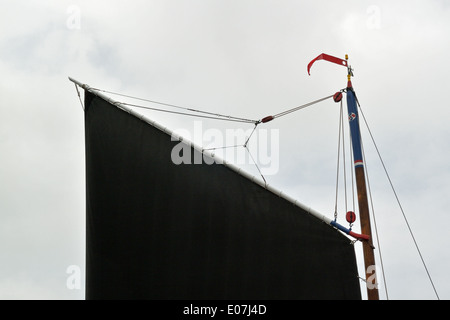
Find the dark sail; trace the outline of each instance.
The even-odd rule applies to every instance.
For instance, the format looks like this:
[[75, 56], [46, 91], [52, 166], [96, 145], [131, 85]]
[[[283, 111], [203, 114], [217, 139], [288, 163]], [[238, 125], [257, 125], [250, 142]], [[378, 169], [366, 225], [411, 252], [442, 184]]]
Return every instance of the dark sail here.
[[[86, 299], [250, 299], [361, 299], [354, 248], [349, 239], [334, 228], [324, 223], [290, 201], [237, 173], [229, 166], [221, 164], [174, 164], [171, 160], [171, 151], [178, 141], [172, 141], [170, 135], [85, 89], [86, 187]], [[192, 159], [201, 152], [190, 146]]]

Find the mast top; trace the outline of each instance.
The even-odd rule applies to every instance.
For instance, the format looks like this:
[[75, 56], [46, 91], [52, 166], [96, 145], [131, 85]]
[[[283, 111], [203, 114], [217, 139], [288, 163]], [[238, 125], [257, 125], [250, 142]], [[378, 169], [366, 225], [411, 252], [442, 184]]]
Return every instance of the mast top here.
[[348, 54], [346, 54], [345, 57], [345, 59], [347, 63], [347, 68], [348, 72], [347, 77], [348, 81], [347, 86], [348, 88], [352, 88], [351, 77], [355, 75], [353, 75], [353, 70], [349, 64], [348, 63]]

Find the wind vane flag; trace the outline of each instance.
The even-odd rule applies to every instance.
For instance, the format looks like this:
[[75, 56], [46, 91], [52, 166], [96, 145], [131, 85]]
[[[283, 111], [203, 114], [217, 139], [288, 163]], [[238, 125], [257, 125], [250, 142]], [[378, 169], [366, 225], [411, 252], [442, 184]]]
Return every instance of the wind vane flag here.
[[314, 62], [318, 60], [324, 60], [338, 64], [344, 66], [348, 66], [347, 61], [339, 58], [322, 53], [323, 54], [321, 54], [310, 62], [307, 67], [308, 74], [310, 75], [310, 69]]

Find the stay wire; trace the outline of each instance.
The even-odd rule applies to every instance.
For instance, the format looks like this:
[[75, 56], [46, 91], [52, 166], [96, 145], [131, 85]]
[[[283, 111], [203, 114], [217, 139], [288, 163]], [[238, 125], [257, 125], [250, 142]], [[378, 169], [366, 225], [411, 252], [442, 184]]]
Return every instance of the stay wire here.
[[121, 104], [126, 105], [133, 107], [146, 109], [156, 111], [174, 114], [189, 116], [202, 118], [218, 120], [235, 122], [248, 123], [255, 123], [258, 121], [248, 120], [240, 120], [236, 118], [232, 117], [221, 117], [215, 116], [217, 117], [203, 115], [199, 115], [190, 113], [181, 112], [168, 110], [146, 106], [122, 102], [120, 102]]
[[208, 148], [202, 148], [202, 151], [209, 150], [213, 150], [231, 148], [244, 147], [247, 151], [250, 157], [254, 163], [266, 186], [267, 184], [267, 182], [260, 169], [257, 163], [253, 157], [250, 151], [247, 146], [249, 141], [256, 129], [258, 124], [255, 124], [255, 126], [243, 145], [237, 145], [227, 146]]
[[287, 110], [274, 115], [273, 114], [273, 118], [277, 118], [299, 110], [315, 104], [328, 99], [334, 96], [335, 95], [331, 95], [314, 101], [297, 107], [290, 109]]
[[77, 93], [77, 94], [79, 98], [79, 100], [83, 110], [85, 110], [84, 104], [83, 104], [80, 93], [78, 87], [79, 86], [75, 83], [74, 83]]
[[229, 148], [244, 147], [246, 146], [244, 145], [234, 145], [230, 146], [224, 146], [220, 147], [208, 148], [202, 148], [202, 151], [211, 150], [225, 149]]
[[244, 147], [247, 151], [255, 165], [262, 178], [263, 179], [266, 186], [267, 186], [267, 184], [266, 180], [263, 175], [259, 167], [253, 157], [250, 151], [246, 145]]
[[[161, 105], [174, 108], [181, 109], [193, 112], [207, 114], [211, 116], [215, 116], [219, 119], [222, 118], [227, 119], [231, 121], [233, 120], [239, 122], [253, 123], [257, 123], [259, 121], [250, 119], [225, 115], [220, 114], [196, 109], [184, 107], [177, 105], [161, 102], [153, 100], [136, 97], [119, 93], [101, 89], [95, 88], [91, 89], [96, 90], [102, 92], [120, 96], [141, 101], [149, 102], [155, 104]], [[165, 109], [159, 109], [136, 105], [127, 103], [122, 103], [124, 104], [132, 106], [145, 108], [158, 111], [162, 111]], [[173, 112], [173, 113], [187, 115], [191, 115], [191, 114]], [[208, 117], [211, 119], [217, 119], [212, 117]], [[170, 112], [169, 110], [165, 112]], [[203, 118], [208, 118], [207, 116]]]
[[255, 125], [250, 135], [249, 136], [246, 140], [244, 144], [244, 147], [248, 146], [247, 145], [247, 144], [255, 131], [259, 123], [255, 123]]
[[[336, 222], [337, 216], [338, 193], [339, 187], [340, 163], [341, 154], [340, 156], [341, 144], [342, 146], [343, 177], [344, 189], [344, 196], [345, 212], [349, 211], [348, 210], [347, 197], [348, 199], [347, 190], [346, 165], [345, 150], [344, 127], [343, 104], [341, 99], [340, 108], [339, 122], [338, 145], [337, 167], [336, 182], [336, 191], [335, 208], [335, 212], [334, 216]], [[342, 145], [341, 143], [342, 140]]]
[[[220, 114], [191, 108], [183, 107], [178, 105], [166, 103], [158, 101], [147, 99], [137, 97], [97, 88], [91, 88], [91, 89], [106, 93], [120, 96], [156, 104], [165, 106], [184, 110], [197, 113], [202, 113], [210, 116], [200, 116], [189, 113], [178, 112], [174, 112], [167, 110], [128, 103], [122, 103], [126, 105], [158, 111], [177, 114], [190, 116], [194, 116], [211, 119], [220, 120], [225, 120], [237, 122], [250, 123], [258, 124], [261, 123], [261, 120], [255, 120], [251, 119]], [[279, 113], [273, 116], [273, 118], [277, 118], [299, 110], [315, 104], [328, 99], [335, 95], [331, 95], [326, 97], [325, 97], [303, 105], [293, 108], [287, 110]]]
[[337, 164], [336, 183], [335, 204], [335, 209], [334, 216], [335, 222], [337, 219], [337, 210], [338, 198], [339, 182], [340, 154], [340, 146], [342, 121], [342, 114], [343, 112], [342, 101], [341, 99], [340, 110], [339, 121], [338, 140], [338, 145], [337, 160]]
[[[346, 171], [346, 167], [345, 148], [344, 129], [344, 122], [343, 115], [341, 119], [342, 125], [342, 147], [343, 165], [344, 183], [345, 202], [345, 212], [349, 211], [348, 210], [347, 201], [347, 186]], [[341, 109], [342, 107], [342, 99], [341, 101]]]
[[[373, 199], [371, 191], [368, 169], [363, 143], [363, 139], [361, 137], [361, 147], [363, 159], [364, 167], [365, 171], [364, 169], [365, 178], [367, 182], [368, 194], [370, 201], [371, 206], [375, 232], [379, 255], [380, 257], [381, 272], [382, 272], [384, 286], [386, 295], [386, 299], [389, 300], [388, 290], [386, 280], [384, 265], [382, 255], [381, 245], [380, 243], [378, 229], [377, 225], [375, 212], [373, 203]], [[361, 111], [361, 108], [358, 109]], [[359, 123], [359, 118], [358, 121]]]
[[222, 149], [231, 148], [242, 147], [246, 147], [251, 137], [255, 131], [258, 124], [255, 124], [255, 126], [249, 136], [246, 140], [244, 144], [234, 145], [230, 146], [226, 146], [210, 148], [204, 148], [201, 150], [213, 150]]
[[433, 289], [438, 300], [440, 300], [440, 298], [434, 284], [425, 262], [413, 233], [405, 213], [399, 199], [396, 191], [389, 175], [386, 167], [380, 153], [368, 124], [361, 107], [359, 102], [355, 94], [356, 101], [361, 112], [361, 114], [368, 130], [370, 136], [373, 143], [386, 175], [392, 189], [397, 202], [401, 211], [406, 224], [414, 243], [421, 260]]

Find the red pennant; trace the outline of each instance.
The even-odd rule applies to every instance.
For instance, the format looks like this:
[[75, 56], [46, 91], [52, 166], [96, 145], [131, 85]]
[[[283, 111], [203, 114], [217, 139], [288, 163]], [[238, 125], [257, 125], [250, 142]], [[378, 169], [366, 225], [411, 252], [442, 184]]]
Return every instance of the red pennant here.
[[347, 61], [339, 58], [322, 53], [323, 54], [321, 54], [310, 62], [307, 67], [308, 74], [310, 75], [310, 69], [313, 63], [318, 60], [324, 60], [338, 64], [344, 66], [348, 66]]

